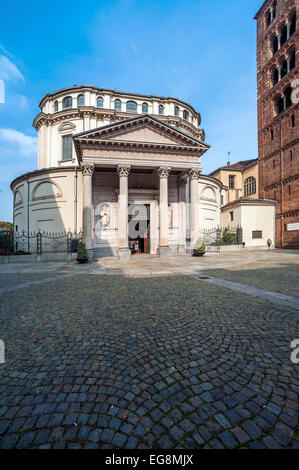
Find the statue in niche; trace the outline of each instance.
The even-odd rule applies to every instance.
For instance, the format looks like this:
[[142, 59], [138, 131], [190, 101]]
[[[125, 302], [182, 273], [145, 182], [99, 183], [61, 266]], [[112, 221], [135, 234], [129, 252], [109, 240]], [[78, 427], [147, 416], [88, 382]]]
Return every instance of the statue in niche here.
[[99, 215], [101, 225], [104, 230], [108, 229], [110, 222], [110, 213], [109, 206], [104, 206], [100, 213], [100, 217]]

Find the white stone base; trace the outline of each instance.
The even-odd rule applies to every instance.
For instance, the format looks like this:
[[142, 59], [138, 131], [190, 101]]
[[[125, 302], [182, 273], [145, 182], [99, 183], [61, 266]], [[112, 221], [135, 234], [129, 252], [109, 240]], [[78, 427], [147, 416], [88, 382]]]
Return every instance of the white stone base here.
[[169, 256], [171, 255], [171, 251], [169, 247], [167, 246], [163, 246], [161, 247], [160, 245], [159, 252], [160, 258], [170, 257]]
[[131, 261], [131, 250], [128, 248], [120, 248], [118, 251], [118, 256], [119, 260], [124, 261]]

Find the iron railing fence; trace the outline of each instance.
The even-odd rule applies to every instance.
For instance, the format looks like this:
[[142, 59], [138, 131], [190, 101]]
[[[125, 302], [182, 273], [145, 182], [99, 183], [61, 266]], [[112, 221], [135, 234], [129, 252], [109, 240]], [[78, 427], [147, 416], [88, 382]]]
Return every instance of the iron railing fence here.
[[210, 229], [200, 229], [200, 237], [205, 242], [207, 252], [220, 252], [220, 246], [238, 245], [243, 243], [243, 232], [241, 226], [229, 227], [222, 227], [218, 226]]
[[0, 255], [8, 256], [11, 255], [19, 255], [36, 254], [41, 255], [47, 253], [76, 253], [79, 241], [81, 241], [83, 237], [83, 233], [80, 231], [79, 233], [69, 232], [52, 232], [39, 231], [26, 233], [25, 231], [18, 233], [19, 232], [14, 233], [6, 231], [8, 232], [0, 232]]

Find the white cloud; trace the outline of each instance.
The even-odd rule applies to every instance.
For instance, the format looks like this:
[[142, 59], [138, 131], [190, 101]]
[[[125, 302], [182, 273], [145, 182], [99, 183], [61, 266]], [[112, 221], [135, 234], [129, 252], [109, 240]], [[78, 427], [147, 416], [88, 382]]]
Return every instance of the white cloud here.
[[37, 151], [37, 137], [29, 136], [25, 135], [25, 134], [14, 129], [10, 129], [0, 128], [0, 158], [6, 158], [5, 152], [6, 153], [20, 157], [36, 155]]
[[3, 81], [16, 80], [20, 80], [24, 82], [25, 82], [25, 80], [22, 74], [14, 63], [4, 55], [0, 55], [0, 79], [5, 80]]
[[13, 58], [13, 55], [5, 49], [3, 45], [1, 43], [0, 45], [0, 49], [5, 55], [10, 57]]

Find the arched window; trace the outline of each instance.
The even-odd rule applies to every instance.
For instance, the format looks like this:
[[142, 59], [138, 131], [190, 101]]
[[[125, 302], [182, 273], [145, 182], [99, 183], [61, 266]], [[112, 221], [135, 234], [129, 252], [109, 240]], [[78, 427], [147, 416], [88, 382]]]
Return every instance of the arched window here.
[[128, 101], [126, 104], [126, 110], [129, 111], [137, 111], [137, 106], [136, 102], [132, 101]]
[[250, 177], [245, 180], [244, 189], [244, 194], [245, 196], [249, 196], [255, 194], [256, 194], [256, 180], [254, 177]]
[[65, 99], [64, 97], [63, 104], [63, 109], [70, 108], [72, 107], [73, 103], [72, 97], [66, 97]]
[[273, 21], [276, 16], [276, 12], [277, 4], [276, 0], [273, 4], [272, 11], [272, 15]]
[[288, 107], [292, 106], [292, 101], [291, 96], [293, 91], [291, 87], [292, 86], [288, 86], [285, 90], [284, 92], [285, 98], [286, 108], [290, 108]]
[[163, 105], [159, 105], [159, 115], [163, 115], [164, 113], [164, 106]]
[[56, 100], [54, 104], [54, 112], [58, 112], [59, 108], [58, 101]]
[[183, 113], [183, 118], [186, 120], [188, 120], [189, 114], [185, 109]]
[[284, 59], [280, 62], [281, 74], [281, 79], [282, 79], [287, 75], [288, 71], [288, 65], [286, 60]]
[[279, 80], [279, 73], [278, 68], [274, 68], [272, 71], [272, 84], [273, 86], [277, 84]]
[[97, 107], [99, 108], [103, 108], [103, 99], [102, 97], [98, 97], [97, 100]]
[[179, 116], [179, 107], [177, 106], [175, 106], [175, 116]]
[[284, 26], [281, 31], [281, 47], [288, 39], [288, 30], [287, 25], [284, 25]]
[[82, 94], [78, 96], [78, 101], [77, 99], [78, 106], [84, 106], [85, 101], [84, 96], [83, 94]]
[[296, 58], [295, 49], [292, 49], [289, 53], [289, 59], [290, 67], [290, 71], [294, 69], [296, 64]]
[[274, 101], [275, 109], [275, 111], [277, 115], [284, 111], [284, 98], [280, 96], [277, 96]]
[[296, 12], [294, 12], [290, 15], [289, 19], [290, 29], [290, 36], [291, 36], [295, 33], [296, 29]]
[[279, 48], [279, 44], [278, 37], [279, 36], [275, 35], [272, 40], [272, 50], [274, 55], [278, 50]]
[[114, 108], [117, 110], [121, 110], [121, 101], [118, 99], [116, 99], [114, 103]]
[[269, 26], [272, 20], [271, 11], [269, 10], [266, 14], [266, 25]]
[[148, 113], [148, 104], [147, 103], [143, 103], [142, 106], [142, 113]]

